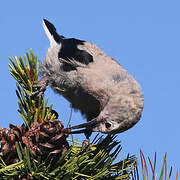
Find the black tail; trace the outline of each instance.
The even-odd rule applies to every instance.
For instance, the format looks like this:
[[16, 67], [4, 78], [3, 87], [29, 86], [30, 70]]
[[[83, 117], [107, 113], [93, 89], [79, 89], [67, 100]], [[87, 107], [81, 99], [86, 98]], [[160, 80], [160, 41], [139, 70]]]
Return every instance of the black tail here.
[[54, 25], [47, 20], [45, 19], [43, 19], [43, 21], [49, 32], [53, 37], [56, 42], [59, 43], [61, 42], [61, 37], [56, 31], [56, 29]]

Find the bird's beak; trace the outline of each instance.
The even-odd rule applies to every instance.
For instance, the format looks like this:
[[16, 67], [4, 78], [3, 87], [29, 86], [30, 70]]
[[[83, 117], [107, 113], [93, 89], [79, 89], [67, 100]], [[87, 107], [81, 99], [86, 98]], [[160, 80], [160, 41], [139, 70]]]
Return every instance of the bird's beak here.
[[[96, 130], [96, 128], [100, 122], [98, 121], [96, 120], [98, 119], [92, 119], [92, 120], [86, 123], [81, 124], [74, 126], [73, 126], [69, 128], [67, 128], [68, 132], [71, 134], [75, 134], [84, 133], [88, 130], [90, 130], [94, 131], [95, 128]], [[80, 129], [82, 130], [71, 131], [74, 129]], [[82, 129], [83, 128], [85, 129]]]
[[105, 133], [106, 129], [104, 125], [102, 124], [104, 123], [98, 123], [100, 124], [96, 124], [98, 125], [96, 126], [91, 130], [94, 132], [98, 132]]

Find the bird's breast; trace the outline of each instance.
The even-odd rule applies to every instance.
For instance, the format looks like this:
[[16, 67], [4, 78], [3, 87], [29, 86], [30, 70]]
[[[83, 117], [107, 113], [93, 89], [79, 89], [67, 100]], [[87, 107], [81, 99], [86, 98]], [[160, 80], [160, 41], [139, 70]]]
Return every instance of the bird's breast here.
[[100, 112], [101, 106], [100, 102], [96, 95], [88, 92], [87, 93], [86, 89], [83, 89], [79, 87], [79, 88], [74, 89], [66, 91], [65, 95], [64, 93], [63, 95], [72, 105], [73, 108], [78, 109], [84, 112]]

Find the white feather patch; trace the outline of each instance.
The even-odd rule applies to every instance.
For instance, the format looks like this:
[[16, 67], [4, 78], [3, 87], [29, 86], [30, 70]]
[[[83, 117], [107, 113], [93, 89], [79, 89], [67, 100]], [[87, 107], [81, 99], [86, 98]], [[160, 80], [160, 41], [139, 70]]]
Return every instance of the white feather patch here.
[[44, 30], [50, 42], [50, 46], [52, 47], [56, 45], [57, 43], [54, 39], [53, 35], [50, 33], [44, 21], [45, 20], [42, 21]]

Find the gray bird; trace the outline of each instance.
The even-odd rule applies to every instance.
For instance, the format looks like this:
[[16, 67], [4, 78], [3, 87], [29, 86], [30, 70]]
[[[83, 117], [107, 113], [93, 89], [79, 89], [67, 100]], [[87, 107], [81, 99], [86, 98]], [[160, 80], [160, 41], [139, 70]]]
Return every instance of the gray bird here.
[[73, 38], [66, 38], [58, 34], [53, 24], [44, 19], [43, 24], [44, 29], [50, 42], [50, 46], [44, 59], [41, 63], [42, 78], [38, 84], [38, 93], [41, 94], [45, 91], [47, 85], [51, 86], [54, 91], [63, 96], [71, 103], [73, 108], [79, 110], [86, 118], [88, 122], [86, 123], [71, 127], [70, 130], [75, 129], [82, 129], [74, 132], [84, 132], [88, 138], [92, 131], [110, 134], [114, 134], [123, 132], [134, 126], [140, 119], [142, 113], [144, 102], [144, 98], [140, 86], [134, 78], [116, 61], [103, 52], [102, 50], [93, 43]]

